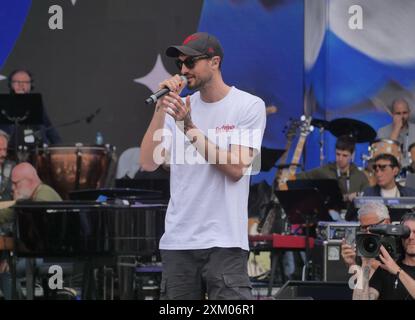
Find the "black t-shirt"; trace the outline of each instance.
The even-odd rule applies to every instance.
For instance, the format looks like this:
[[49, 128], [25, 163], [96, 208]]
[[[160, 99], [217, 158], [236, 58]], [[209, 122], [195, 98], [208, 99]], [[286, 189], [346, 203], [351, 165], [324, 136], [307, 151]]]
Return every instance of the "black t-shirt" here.
[[[395, 285], [397, 278], [396, 276], [383, 269], [379, 266], [371, 278], [369, 283], [370, 287], [376, 289], [379, 293], [379, 300], [413, 300], [410, 294], [399, 279], [395, 289]], [[401, 262], [397, 263], [401, 268], [404, 271], [413, 278], [415, 279], [415, 267], [406, 265]]]

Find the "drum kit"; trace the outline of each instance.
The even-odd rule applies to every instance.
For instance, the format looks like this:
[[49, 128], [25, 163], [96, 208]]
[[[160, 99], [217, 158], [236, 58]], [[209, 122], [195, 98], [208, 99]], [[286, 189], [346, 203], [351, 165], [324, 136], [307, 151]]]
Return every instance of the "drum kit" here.
[[[326, 130], [333, 134], [335, 137], [339, 137], [343, 135], [348, 135], [354, 138], [357, 143], [370, 143], [368, 150], [368, 154], [362, 155], [363, 165], [363, 171], [366, 175], [371, 185], [376, 184], [374, 174], [372, 169], [373, 159], [379, 155], [385, 153], [394, 155], [401, 164], [403, 157], [401, 147], [398, 141], [387, 139], [376, 139], [376, 131], [369, 125], [359, 120], [346, 118], [341, 118], [330, 121], [315, 119], [310, 123], [316, 127], [322, 128], [320, 132]], [[320, 145], [320, 150], [322, 150], [324, 146]]]

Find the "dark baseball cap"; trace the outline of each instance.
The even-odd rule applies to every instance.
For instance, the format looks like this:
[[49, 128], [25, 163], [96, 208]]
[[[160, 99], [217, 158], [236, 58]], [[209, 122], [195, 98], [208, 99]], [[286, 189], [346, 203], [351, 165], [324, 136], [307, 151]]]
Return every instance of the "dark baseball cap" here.
[[212, 57], [215, 56], [219, 56], [223, 59], [223, 50], [221, 45], [216, 37], [205, 32], [199, 32], [193, 34], [189, 36], [183, 41], [182, 45], [177, 45], [168, 47], [166, 51], [166, 55], [170, 57], [177, 57], [182, 54], [189, 56], [193, 56], [208, 55]]

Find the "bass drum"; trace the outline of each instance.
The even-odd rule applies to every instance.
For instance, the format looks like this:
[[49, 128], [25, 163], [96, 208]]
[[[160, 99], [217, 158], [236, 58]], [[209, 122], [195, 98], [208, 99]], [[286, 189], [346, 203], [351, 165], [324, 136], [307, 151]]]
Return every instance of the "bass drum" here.
[[42, 181], [52, 187], [61, 195], [63, 199], [69, 199], [69, 194], [71, 191], [87, 189], [94, 189], [108, 186], [109, 180], [113, 174], [116, 160], [114, 150], [115, 148], [108, 145], [104, 146], [89, 146], [81, 144], [77, 144], [73, 146], [47, 146], [39, 150], [36, 157], [35, 166]]

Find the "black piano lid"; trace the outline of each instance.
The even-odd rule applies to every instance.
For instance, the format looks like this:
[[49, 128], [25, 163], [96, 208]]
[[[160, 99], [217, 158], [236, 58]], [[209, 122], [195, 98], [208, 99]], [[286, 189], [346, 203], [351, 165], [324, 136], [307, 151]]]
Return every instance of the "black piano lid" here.
[[164, 231], [164, 221], [166, 209], [166, 204], [146, 204], [135, 201], [117, 199], [107, 202], [81, 201], [42, 202], [18, 201], [14, 207], [15, 212], [14, 235], [16, 256], [47, 257], [82, 257], [128, 255], [151, 256], [157, 253], [159, 240]]
[[103, 188], [101, 189], [90, 189], [78, 190], [70, 192], [69, 196], [71, 200], [79, 200], [94, 201], [100, 197], [100, 196], [104, 196], [111, 199], [131, 199], [144, 200], [163, 199], [163, 193], [160, 191], [144, 189], [122, 188]]
[[115, 208], [113, 209], [121, 208], [125, 208], [132, 207], [130, 208], [145, 207], [159, 207], [164, 208], [168, 205], [162, 202], [158, 203], [148, 203], [145, 201], [142, 202], [136, 199], [125, 200], [119, 199], [111, 199], [104, 202], [90, 201], [76, 200], [54, 201], [41, 201], [21, 200], [17, 201], [13, 208], [18, 209], [22, 208], [23, 209], [30, 208], [39, 209], [37, 208], [50, 209], [56, 208], [63, 209], [78, 209], [101, 208]]

